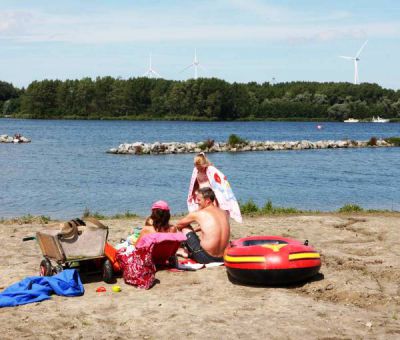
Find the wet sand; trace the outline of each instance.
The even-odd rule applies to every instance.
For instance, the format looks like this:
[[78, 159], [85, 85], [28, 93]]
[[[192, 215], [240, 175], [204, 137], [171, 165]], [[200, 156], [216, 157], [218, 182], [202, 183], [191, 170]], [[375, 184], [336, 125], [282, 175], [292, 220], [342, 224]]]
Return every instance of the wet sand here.
[[[84, 296], [71, 298], [55, 296], [50, 300], [22, 306], [0, 309], [1, 339], [37, 338], [42, 339], [122, 339], [138, 338], [149, 339], [235, 339], [257, 339], [261, 338], [280, 339], [400, 339], [400, 214], [392, 213], [372, 214], [326, 214], [270, 217], [246, 217], [242, 225], [232, 224], [232, 239], [252, 235], [279, 235], [309, 241], [322, 255], [321, 277], [313, 281], [290, 287], [269, 288], [234, 285], [228, 280], [224, 267], [204, 269], [194, 272], [180, 272], [160, 271], [156, 273], [157, 283], [153, 288], [146, 291], [124, 284], [122, 277], [116, 279], [123, 291], [119, 293], [111, 292], [111, 286], [94, 277], [84, 284], [85, 292]], [[0, 228], [0, 290], [28, 276], [37, 275], [42, 253], [35, 241], [22, 242], [22, 238], [44, 228], [41, 224], [15, 224], [1, 223]], [[110, 243], [117, 243], [133, 227], [143, 223], [142, 219], [102, 221], [110, 227]], [[98, 286], [106, 286], [107, 293], [95, 293]]]

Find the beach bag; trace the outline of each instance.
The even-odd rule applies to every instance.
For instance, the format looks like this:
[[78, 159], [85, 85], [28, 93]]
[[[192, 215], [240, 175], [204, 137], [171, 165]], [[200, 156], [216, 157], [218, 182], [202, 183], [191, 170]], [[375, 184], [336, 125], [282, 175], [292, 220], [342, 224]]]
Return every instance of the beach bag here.
[[139, 288], [148, 289], [152, 287], [154, 283], [155, 279], [156, 268], [153, 262], [152, 257], [152, 253], [154, 244], [149, 245], [151, 246], [138, 248], [134, 252], [130, 253], [125, 253], [125, 249], [123, 248], [118, 251], [116, 256], [122, 270], [123, 276], [125, 283], [139, 287]]

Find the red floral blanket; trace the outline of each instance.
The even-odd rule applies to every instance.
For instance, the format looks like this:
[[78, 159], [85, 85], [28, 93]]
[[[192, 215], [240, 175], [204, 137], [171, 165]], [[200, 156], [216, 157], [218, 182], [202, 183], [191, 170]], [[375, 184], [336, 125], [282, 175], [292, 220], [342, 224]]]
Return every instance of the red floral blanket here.
[[129, 254], [125, 253], [125, 248], [121, 248], [117, 253], [116, 257], [120, 265], [122, 270], [125, 283], [133, 285], [142, 288], [147, 289], [151, 288], [154, 283], [155, 277], [156, 268], [153, 262], [152, 257], [152, 252], [154, 244], [149, 245], [151, 246], [138, 248], [133, 252]]

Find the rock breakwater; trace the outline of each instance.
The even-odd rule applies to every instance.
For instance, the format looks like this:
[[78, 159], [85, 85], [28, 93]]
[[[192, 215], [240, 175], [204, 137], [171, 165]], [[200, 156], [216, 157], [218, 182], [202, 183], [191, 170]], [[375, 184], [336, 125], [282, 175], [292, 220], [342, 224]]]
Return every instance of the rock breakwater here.
[[113, 148], [107, 151], [107, 153], [116, 154], [149, 155], [147, 154], [170, 154], [197, 153], [204, 151], [208, 153], [221, 152], [271, 151], [286, 150], [328, 149], [343, 148], [387, 147], [391, 147], [396, 146], [382, 139], [380, 139], [373, 142], [369, 141], [341, 140], [337, 141], [331, 140], [325, 140], [312, 142], [307, 140], [297, 141], [285, 141], [281, 142], [267, 141], [249, 141], [245, 143], [233, 145], [221, 142], [172, 142], [160, 143], [162, 142], [149, 143], [137, 142], [120, 144], [117, 148]]
[[13, 136], [4, 135], [0, 135], [0, 143], [30, 143], [31, 141], [31, 140], [21, 135], [17, 134]]

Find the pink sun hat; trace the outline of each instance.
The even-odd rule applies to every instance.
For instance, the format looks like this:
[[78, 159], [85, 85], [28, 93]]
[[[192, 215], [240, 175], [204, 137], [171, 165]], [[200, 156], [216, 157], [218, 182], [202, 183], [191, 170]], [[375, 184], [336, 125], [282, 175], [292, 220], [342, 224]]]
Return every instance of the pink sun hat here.
[[152, 210], [154, 209], [158, 209], [162, 210], [169, 211], [170, 209], [167, 202], [163, 201], [164, 200], [160, 200], [154, 203], [153, 204], [151, 208]]

